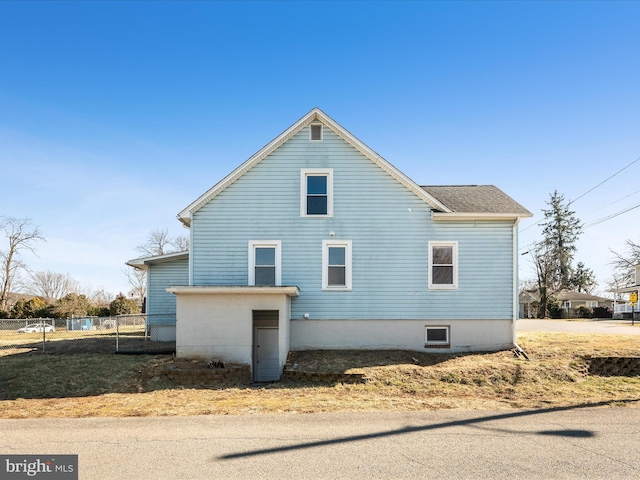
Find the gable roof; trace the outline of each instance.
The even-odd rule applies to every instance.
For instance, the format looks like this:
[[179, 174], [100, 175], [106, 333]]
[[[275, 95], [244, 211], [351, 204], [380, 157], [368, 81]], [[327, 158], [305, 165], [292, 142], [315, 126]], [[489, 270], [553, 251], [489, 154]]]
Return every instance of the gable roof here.
[[318, 108], [314, 108], [268, 144], [219, 182], [189, 205], [176, 216], [186, 226], [190, 225], [191, 215], [196, 212], [212, 199], [283, 144], [311, 123], [321, 123], [328, 128], [410, 190], [429, 204], [432, 208], [445, 212], [449, 212], [448, 208], [391, 164], [345, 129]]
[[594, 301], [611, 302], [614, 300], [608, 298], [575, 291], [564, 289], [555, 294], [556, 298], [560, 301]]
[[[553, 296], [555, 296], [558, 301], [567, 301], [584, 302], [588, 301], [611, 302], [615, 300], [608, 298], [599, 296], [567, 289], [564, 289], [559, 291], [551, 292]], [[520, 292], [519, 297], [521, 303], [526, 303], [539, 301], [540, 296], [538, 290], [526, 290]]]
[[[424, 190], [437, 199], [449, 209], [445, 217], [458, 218], [471, 215], [475, 217], [489, 217], [493, 218], [500, 217], [508, 218], [531, 217], [531, 213], [526, 209], [498, 188], [492, 185], [457, 185], [453, 186], [421, 186]], [[438, 218], [438, 212], [434, 212], [434, 218]], [[444, 214], [439, 218], [445, 218]]]
[[434, 212], [433, 218], [439, 220], [492, 219], [515, 219], [523, 217], [532, 217], [531, 213], [500, 190], [493, 186], [420, 186], [341, 126], [318, 108], [314, 108], [268, 144], [179, 213], [177, 217], [186, 227], [190, 226], [192, 215], [265, 158], [311, 123], [321, 123], [431, 206]]

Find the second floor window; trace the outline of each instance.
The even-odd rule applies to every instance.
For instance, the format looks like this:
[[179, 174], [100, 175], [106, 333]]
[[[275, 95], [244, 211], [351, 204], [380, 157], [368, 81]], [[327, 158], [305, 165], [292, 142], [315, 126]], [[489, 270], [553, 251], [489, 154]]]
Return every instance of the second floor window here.
[[333, 169], [302, 169], [301, 174], [301, 216], [311, 216], [328, 217], [333, 216]]

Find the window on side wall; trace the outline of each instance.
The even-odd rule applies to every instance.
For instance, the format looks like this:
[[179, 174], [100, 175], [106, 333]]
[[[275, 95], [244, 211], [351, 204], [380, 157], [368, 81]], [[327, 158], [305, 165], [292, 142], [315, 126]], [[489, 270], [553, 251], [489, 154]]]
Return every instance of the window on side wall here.
[[249, 258], [249, 270], [248, 272], [249, 286], [281, 286], [281, 241], [273, 240], [275, 241], [250, 241], [248, 254]]
[[458, 289], [458, 243], [445, 241], [433, 241], [429, 243], [428, 269], [429, 267], [429, 289]]
[[337, 290], [348, 291], [352, 289], [352, 262], [351, 255], [352, 245], [351, 240], [323, 240], [322, 249], [322, 262], [323, 266], [322, 275], [322, 289], [328, 291]]
[[425, 326], [425, 348], [450, 348], [450, 330], [449, 326]]
[[333, 169], [301, 169], [301, 216], [306, 217], [329, 217], [333, 216]]

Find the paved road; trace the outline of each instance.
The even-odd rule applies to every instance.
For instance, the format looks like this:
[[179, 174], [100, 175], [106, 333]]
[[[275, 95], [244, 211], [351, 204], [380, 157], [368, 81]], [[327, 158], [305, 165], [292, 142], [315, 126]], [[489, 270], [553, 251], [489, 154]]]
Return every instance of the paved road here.
[[570, 332], [600, 333], [609, 334], [634, 335], [640, 335], [640, 321], [636, 321], [632, 328], [630, 320], [592, 321], [578, 321], [556, 320], [519, 319], [517, 322], [517, 331]]
[[561, 410], [488, 412], [478, 411], [448, 411], [401, 413], [362, 413], [232, 416], [170, 417], [115, 419], [58, 419], [0, 420], [0, 454], [79, 454], [80, 479], [251, 479], [451, 478], [460, 479], [619, 479], [640, 478], [640, 408], [597, 408], [589, 407]]

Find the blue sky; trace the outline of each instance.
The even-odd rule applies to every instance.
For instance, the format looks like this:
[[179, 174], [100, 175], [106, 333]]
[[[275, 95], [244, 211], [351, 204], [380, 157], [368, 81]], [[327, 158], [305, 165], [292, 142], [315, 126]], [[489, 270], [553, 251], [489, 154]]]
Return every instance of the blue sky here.
[[[128, 290], [122, 267], [153, 228], [168, 228], [172, 235], [187, 234], [175, 218], [178, 212], [311, 109], [317, 106], [419, 184], [495, 184], [533, 212], [535, 218], [521, 222], [521, 252], [539, 238], [541, 211], [554, 189], [573, 200], [640, 157], [640, 2], [438, 2], [296, 1], [274, 2], [19, 2], [3, 1], [0, 10], [0, 215], [31, 218], [48, 239], [37, 246], [38, 257], [25, 255], [23, 259], [33, 270], [53, 270], [115, 293]], [[595, 270], [602, 288], [610, 274], [610, 248], [622, 252], [626, 238], [640, 240], [640, 208], [584, 230], [576, 258]], [[640, 203], [640, 161], [571, 205], [585, 225]], [[527, 255], [521, 258], [521, 278], [533, 278]]]

